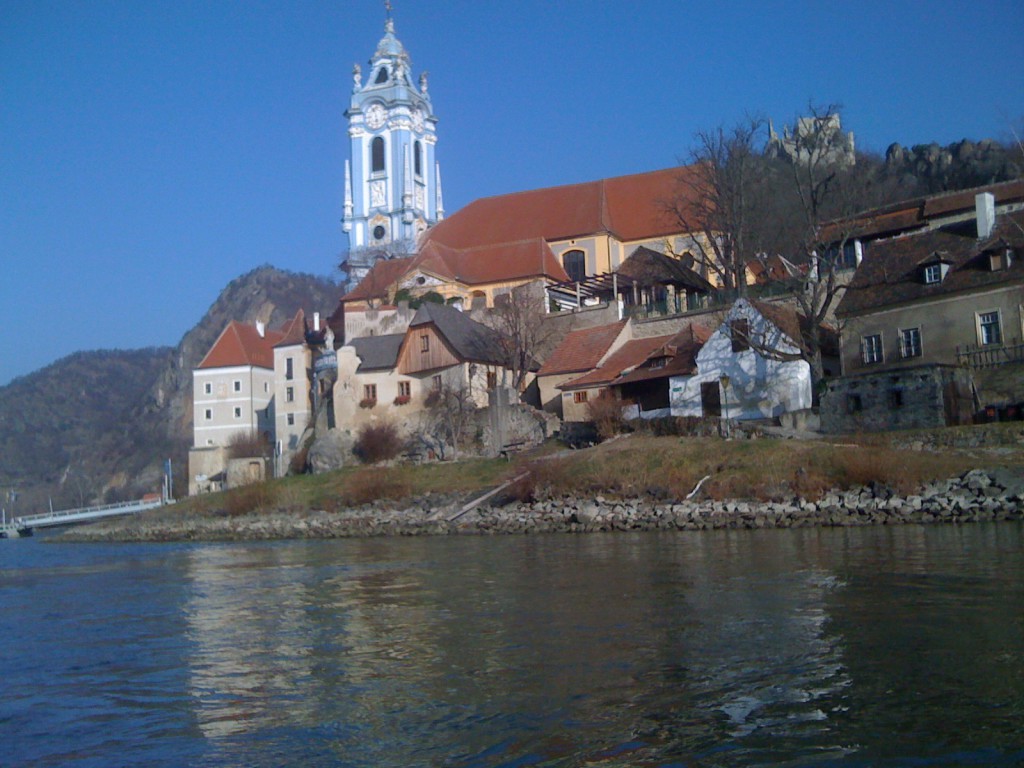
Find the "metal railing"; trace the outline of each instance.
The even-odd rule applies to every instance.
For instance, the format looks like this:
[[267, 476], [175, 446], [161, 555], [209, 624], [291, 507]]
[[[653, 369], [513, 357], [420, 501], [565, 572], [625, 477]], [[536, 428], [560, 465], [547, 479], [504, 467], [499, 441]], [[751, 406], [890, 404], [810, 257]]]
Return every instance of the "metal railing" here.
[[20, 530], [68, 524], [111, 516], [134, 513], [159, 507], [167, 503], [174, 503], [161, 498], [153, 500], [124, 502], [106, 505], [63, 510], [58, 510], [30, 515], [15, 517], [2, 528], [6, 531], [11, 530]]
[[1012, 363], [1019, 363], [1024, 362], [1024, 344], [1015, 339], [1009, 344], [957, 347], [957, 363], [974, 369], [994, 367]]

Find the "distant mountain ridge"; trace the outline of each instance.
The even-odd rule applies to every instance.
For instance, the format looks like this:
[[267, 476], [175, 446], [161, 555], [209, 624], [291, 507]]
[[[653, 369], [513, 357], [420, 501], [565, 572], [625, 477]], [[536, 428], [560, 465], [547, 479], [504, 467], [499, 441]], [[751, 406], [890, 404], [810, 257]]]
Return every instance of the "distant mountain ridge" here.
[[336, 307], [342, 289], [330, 279], [262, 266], [230, 282], [200, 320], [175, 347], [78, 352], [0, 387], [0, 497], [10, 513], [9, 490], [16, 489], [19, 495], [13, 510], [19, 514], [45, 506], [51, 497], [56, 508], [137, 496], [158, 489], [164, 460], [170, 458], [175, 469], [175, 488], [186, 488], [186, 458], [192, 438], [192, 372], [231, 319], [254, 324], [258, 319], [276, 328], [301, 310], [330, 314]]

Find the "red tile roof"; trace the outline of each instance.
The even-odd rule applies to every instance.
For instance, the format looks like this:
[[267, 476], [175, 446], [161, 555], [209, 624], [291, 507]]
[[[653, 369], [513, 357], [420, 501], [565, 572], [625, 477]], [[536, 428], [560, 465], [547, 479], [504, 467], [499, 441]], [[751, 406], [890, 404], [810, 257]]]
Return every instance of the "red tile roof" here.
[[696, 171], [691, 167], [675, 167], [651, 172], [564, 186], [546, 188], [478, 199], [428, 230], [425, 242], [441, 243], [453, 248], [470, 248], [539, 238], [549, 242], [607, 232], [626, 242], [675, 234], [681, 229], [678, 220], [669, 210], [669, 204], [692, 186], [681, 183], [681, 178]]
[[827, 223], [822, 227], [822, 238], [826, 243], [850, 235], [862, 238], [874, 238], [923, 228], [933, 219], [973, 212], [977, 194], [987, 192], [992, 193], [998, 206], [1024, 200], [1024, 178], [970, 189], [917, 198], [866, 211], [850, 218]]
[[203, 369], [240, 366], [250, 366], [273, 369], [273, 348], [285, 335], [280, 331], [266, 330], [262, 337], [255, 327], [235, 321], [231, 321], [197, 367]]
[[[613, 383], [617, 385], [645, 380], [681, 375], [692, 375], [697, 371], [696, 358], [697, 354], [713, 333], [710, 329], [699, 325], [691, 325], [674, 336], [665, 344], [651, 353], [642, 365], [619, 376]], [[664, 366], [655, 368], [645, 364], [649, 361], [661, 357], [669, 358]]]
[[281, 330], [282, 339], [273, 346], [278, 347], [299, 345], [305, 343], [305, 317], [303, 309], [299, 309], [293, 318], [285, 323]]
[[573, 331], [568, 334], [550, 355], [538, 372], [538, 376], [562, 374], [589, 371], [597, 366], [602, 358], [621, 333], [627, 321], [623, 320], [612, 324]]
[[407, 273], [414, 259], [413, 257], [378, 260], [368, 273], [353, 290], [342, 296], [341, 302], [365, 301], [386, 298], [389, 289]]
[[546, 242], [539, 238], [467, 248], [452, 248], [441, 243], [429, 240], [424, 244], [408, 271], [418, 269], [444, 279], [452, 280], [468, 285], [476, 285], [539, 277], [547, 277], [555, 281], [567, 280], [568, 276]]
[[[869, 314], [887, 307], [938, 299], [954, 294], [962, 294], [1024, 282], [1024, 259], [1017, 258], [1008, 269], [992, 271], [986, 254], [1012, 247], [1019, 255], [1024, 248], [1024, 210], [997, 215], [995, 229], [990, 238], [980, 242], [976, 237], [976, 224], [972, 221], [873, 243], [839, 303], [836, 314], [841, 317]], [[951, 265], [947, 274], [939, 283], [924, 283], [921, 272], [922, 263], [936, 258], [936, 254]]]
[[639, 366], [653, 353], [663, 347], [672, 339], [672, 335], [630, 340], [612, 354], [598, 367], [582, 376], [560, 384], [559, 388], [565, 390], [606, 386], [623, 374]]

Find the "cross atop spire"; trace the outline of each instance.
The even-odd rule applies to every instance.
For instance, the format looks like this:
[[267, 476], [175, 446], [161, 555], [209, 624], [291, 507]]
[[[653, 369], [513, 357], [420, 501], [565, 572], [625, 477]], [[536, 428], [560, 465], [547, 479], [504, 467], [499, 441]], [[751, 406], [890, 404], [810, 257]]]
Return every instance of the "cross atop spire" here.
[[386, 13], [386, 21], [385, 25], [388, 32], [394, 32], [394, 27], [393, 20], [391, 15], [392, 11], [392, 5], [391, 0], [385, 0], [384, 4]]

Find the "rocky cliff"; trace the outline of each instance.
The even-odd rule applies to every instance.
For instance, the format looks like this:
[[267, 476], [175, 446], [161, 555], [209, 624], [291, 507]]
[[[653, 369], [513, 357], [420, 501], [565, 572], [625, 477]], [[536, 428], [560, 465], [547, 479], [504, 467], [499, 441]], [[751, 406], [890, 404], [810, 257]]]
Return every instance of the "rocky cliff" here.
[[887, 172], [912, 177], [917, 181], [920, 195], [963, 189], [1010, 180], [1024, 176], [1024, 153], [1018, 146], [1006, 146], [991, 140], [972, 141], [965, 139], [943, 147], [936, 143], [905, 148], [897, 143], [891, 144], [886, 153], [885, 164]]

